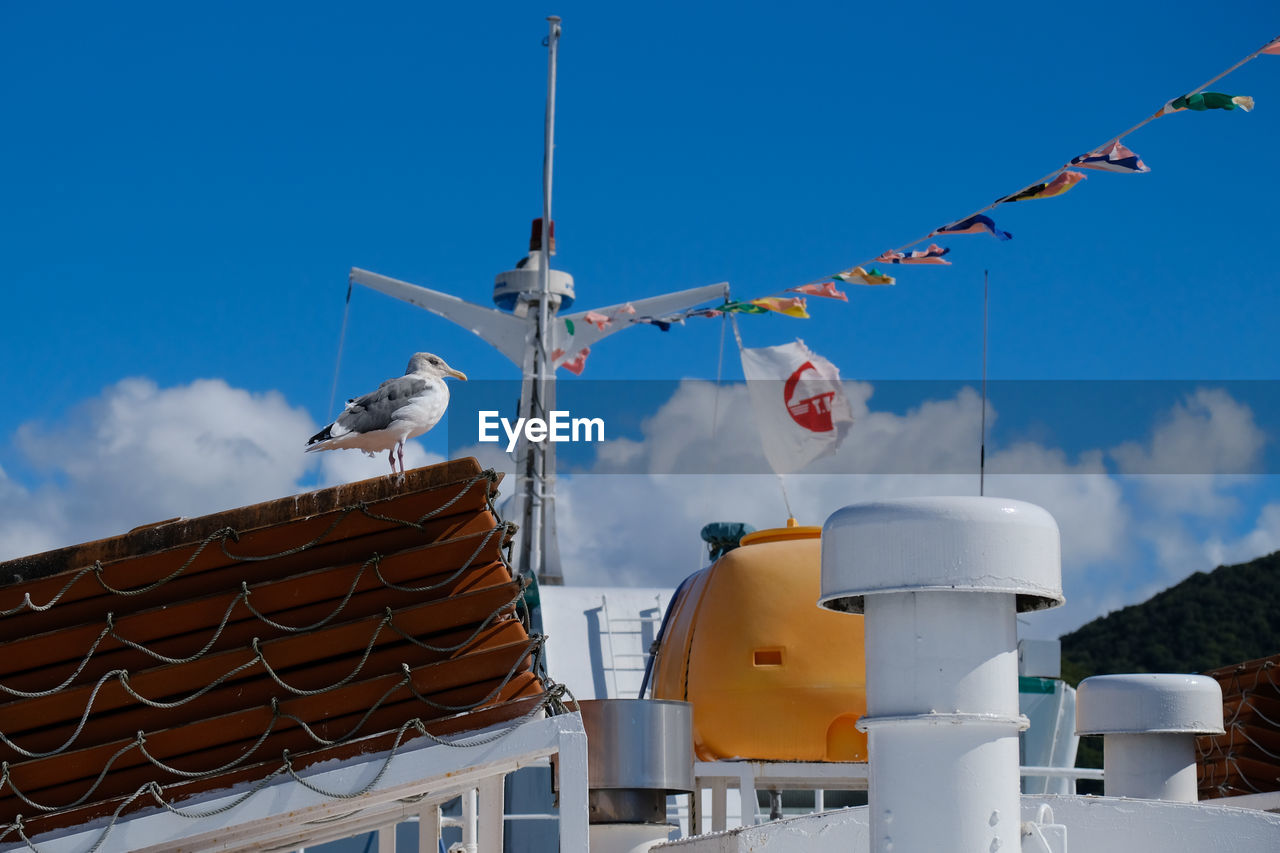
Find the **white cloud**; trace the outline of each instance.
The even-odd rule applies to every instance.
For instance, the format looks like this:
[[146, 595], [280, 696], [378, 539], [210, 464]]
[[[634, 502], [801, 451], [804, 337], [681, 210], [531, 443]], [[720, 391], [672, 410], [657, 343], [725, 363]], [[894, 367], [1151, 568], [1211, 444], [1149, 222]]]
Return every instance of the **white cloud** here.
[[[705, 548], [698, 535], [703, 524], [712, 521], [745, 521], [758, 528], [783, 526], [786, 516], [777, 478], [771, 475], [579, 475], [559, 481], [559, 540], [569, 583], [675, 586], [689, 573], [705, 565]], [[1113, 571], [1096, 571], [1099, 566], [1110, 566], [1130, 549], [1126, 537], [1129, 513], [1114, 482], [1104, 475], [1071, 473], [1054, 475], [1003, 475], [990, 479], [988, 494], [1031, 501], [1051, 511], [1063, 533], [1063, 571], [1068, 606], [1036, 619], [1036, 636], [1055, 636], [1099, 614], [1096, 590], [1113, 591], [1115, 601], [1123, 597], [1110, 586], [1120, 577]], [[793, 509], [802, 524], [820, 525], [832, 511], [854, 502], [901, 497], [974, 493], [975, 477], [955, 475], [857, 475], [793, 475], [785, 478]]]
[[[320, 471], [316, 489], [392, 474], [387, 454], [381, 452], [370, 457], [359, 451], [351, 449], [314, 452], [311, 456], [318, 457]], [[437, 464], [446, 460], [439, 454], [425, 450], [418, 441], [410, 441], [405, 444], [405, 469]]]
[[1131, 441], [1122, 444], [1111, 451], [1122, 471], [1128, 474], [1250, 473], [1256, 464], [1266, 436], [1256, 425], [1250, 406], [1238, 402], [1224, 389], [1197, 388], [1175, 405], [1154, 430], [1147, 447]]
[[[745, 521], [757, 527], [781, 526], [787, 517], [777, 477], [770, 474], [700, 474], [695, 472], [768, 470], [744, 385], [721, 388], [716, 429], [711, 430], [711, 384], [687, 380], [642, 426], [642, 438], [606, 448], [594, 474], [561, 478], [558, 496], [561, 549], [568, 582], [674, 585], [705, 562], [699, 529], [709, 521]], [[848, 383], [857, 421], [841, 449], [785, 480], [793, 511], [803, 524], [821, 524], [830, 513], [849, 503], [886, 498], [944, 494], [976, 494], [981, 401], [972, 389], [964, 388], [951, 398], [927, 401], [901, 415], [869, 409], [872, 387], [865, 383]], [[1033, 501], [1053, 513], [1062, 530], [1067, 582], [1090, 566], [1115, 559], [1125, 551], [1129, 516], [1119, 485], [1107, 474], [1099, 451], [1071, 460], [1061, 451], [1024, 442], [990, 455], [987, 494]], [[1072, 612], [1064, 620], [1082, 622], [1094, 613]]]
[[[560, 541], [570, 582], [674, 585], [703, 562], [698, 532], [703, 523], [716, 520], [746, 521], [758, 527], [780, 525], [786, 517], [777, 480], [773, 475], [677, 475], [681, 471], [767, 471], [745, 389], [740, 385], [720, 389], [718, 422], [712, 434], [708, 383], [687, 381], [644, 423], [642, 437], [608, 447], [595, 471], [636, 472], [625, 476], [588, 475], [560, 479]], [[1180, 523], [1180, 514], [1195, 513], [1213, 528], [1238, 516], [1231, 490], [1244, 480], [1237, 475], [1115, 476], [1108, 474], [1105, 451], [1097, 448], [1070, 458], [1062, 449], [1024, 441], [989, 453], [986, 494], [1027, 500], [1049, 509], [1062, 530], [1065, 607], [1029, 617], [1031, 634], [1053, 637], [1111, 609], [1138, 601], [1206, 566], [1210, 546], [1245, 560], [1280, 542], [1280, 507], [1262, 513], [1256, 530], [1237, 541], [1204, 545], [1204, 536]], [[981, 406], [978, 394], [966, 387], [950, 398], [926, 401], [903, 414], [871, 410], [871, 386], [850, 382], [857, 421], [842, 449], [786, 480], [793, 510], [803, 523], [819, 524], [835, 509], [857, 501], [930, 494], [975, 494], [977, 485], [976, 452]], [[1257, 464], [1264, 440], [1250, 410], [1223, 391], [1200, 389], [1159, 418], [1145, 443], [1130, 442], [1110, 452], [1130, 471], [1172, 470], [1189, 453], [1203, 470], [1245, 470]], [[991, 406], [988, 423], [998, 417]]]
[[1203, 547], [1204, 560], [1209, 568], [1247, 561], [1280, 550], [1280, 503], [1272, 502], [1262, 507], [1252, 530], [1238, 538], [1225, 540], [1217, 536], [1211, 538]]
[[61, 424], [24, 423], [18, 430], [15, 443], [35, 471], [45, 477], [43, 484], [26, 489], [7, 479], [0, 491], [4, 512], [0, 520], [0, 557], [10, 557], [123, 532], [136, 526], [178, 516], [194, 516], [290, 494], [310, 464], [301, 447], [316, 426], [304, 410], [290, 406], [279, 392], [253, 393], [231, 387], [221, 380], [202, 380], [164, 390], [148, 379], [130, 378], [106, 388], [101, 395], [76, 407]]
[[740, 383], [716, 387], [714, 383], [697, 380], [684, 380], [654, 414], [641, 422], [643, 440], [612, 439], [601, 447], [593, 472], [626, 474], [745, 473], [768, 471], [746, 386]]
[[1278, 543], [1272, 532], [1279, 532], [1264, 509], [1256, 530], [1235, 540], [1222, 531], [1233, 528], [1244, 509], [1240, 496], [1261, 479], [1247, 474], [1259, 467], [1267, 437], [1257, 424], [1252, 409], [1222, 389], [1201, 387], [1189, 394], [1158, 419], [1146, 442], [1128, 441], [1108, 451], [1124, 476], [1117, 478], [1142, 518], [1134, 527], [1132, 539], [1149, 549], [1148, 569], [1143, 577], [1120, 577], [1127, 590], [1120, 604], [1134, 604], [1198, 571], [1207, 571], [1222, 563], [1240, 562], [1274, 550]]
[[[370, 459], [354, 451], [304, 454], [303, 443], [316, 427], [309, 416], [276, 392], [256, 394], [210, 379], [163, 390], [147, 379], [127, 379], [75, 409], [61, 425], [23, 424], [15, 444], [42, 480], [23, 483], [0, 471], [0, 560], [111, 534], [174, 516], [202, 514], [293, 493], [311, 483], [321, 486], [387, 474], [385, 453]], [[777, 478], [768, 472], [746, 387], [687, 380], [643, 422], [639, 439], [610, 439], [590, 473], [559, 477], [558, 533], [569, 582], [672, 586], [706, 562], [698, 530], [709, 521], [745, 521], [759, 527], [781, 526], [787, 516]], [[986, 493], [1036, 502], [1052, 512], [1062, 530], [1066, 608], [1030, 618], [1033, 634], [1054, 636], [1114, 607], [1132, 603], [1200, 568], [1253, 557], [1280, 547], [1280, 502], [1263, 507], [1252, 530], [1233, 536], [1223, 533], [1235, 477], [1205, 475], [1117, 477], [1108, 475], [1101, 449], [1070, 457], [1058, 448], [1024, 441], [989, 453]], [[907, 496], [976, 493], [980, 399], [970, 387], [944, 399], [928, 400], [902, 414], [872, 410], [872, 385], [845, 383], [857, 423], [838, 452], [785, 479], [793, 511], [803, 524], [820, 524], [833, 510], [858, 501]], [[1199, 390], [1161, 418], [1146, 443], [1129, 442], [1109, 452], [1128, 472], [1159, 470], [1186, 454], [1199, 453], [1198, 463], [1236, 470], [1257, 463], [1263, 440], [1250, 411], [1222, 391]], [[514, 461], [496, 444], [481, 444], [461, 451], [507, 474], [505, 494], [514, 491]], [[411, 441], [405, 459], [410, 468], [442, 461], [442, 457]], [[1192, 532], [1181, 522], [1189, 512], [1210, 526]], [[1135, 547], [1136, 541], [1147, 544], [1158, 570]], [[1205, 481], [1170, 487], [1186, 477]]]
[[1076, 463], [1070, 462], [1062, 451], [1028, 443], [1021, 443], [992, 455], [986, 493], [1029, 501], [1047, 509], [1057, 521], [1061, 532], [1064, 576], [1085, 566], [1117, 559], [1124, 554], [1131, 521], [1129, 508], [1125, 505], [1121, 486], [1106, 473], [1100, 451], [1084, 453]]
[[60, 538], [65, 516], [56, 505], [44, 496], [35, 495], [13, 480], [0, 467], [0, 560], [45, 551], [66, 543]]
[[[1138, 526], [1137, 535], [1147, 544], [1155, 558], [1155, 571], [1150, 574], [1156, 589], [1163, 588], [1182, 579], [1195, 572], [1211, 568], [1203, 543], [1178, 521], [1164, 516], [1158, 516], [1146, 520]], [[1146, 590], [1134, 588], [1135, 595]], [[1135, 597], [1129, 603], [1140, 600]]]
[[[808, 470], [851, 473], [860, 472], [895, 474], [952, 474], [971, 471], [976, 491], [981, 412], [981, 398], [972, 388], [964, 387], [951, 399], [927, 400], [903, 415], [882, 411], [870, 411], [867, 401], [873, 395], [868, 383], [845, 383], [860, 386], [864, 389], [859, 405], [854, 405], [855, 423], [843, 444], [833, 458], [820, 460], [810, 465]], [[988, 402], [988, 423], [994, 423], [996, 414], [993, 406]]]
[[1164, 512], [1206, 516], [1227, 516], [1238, 510], [1238, 504], [1227, 492], [1243, 475], [1256, 471], [1267, 436], [1257, 425], [1251, 407], [1237, 401], [1223, 389], [1198, 388], [1174, 406], [1157, 425], [1146, 443], [1126, 442], [1110, 450], [1110, 454], [1123, 474], [1142, 475], [1139, 482], [1148, 502]]

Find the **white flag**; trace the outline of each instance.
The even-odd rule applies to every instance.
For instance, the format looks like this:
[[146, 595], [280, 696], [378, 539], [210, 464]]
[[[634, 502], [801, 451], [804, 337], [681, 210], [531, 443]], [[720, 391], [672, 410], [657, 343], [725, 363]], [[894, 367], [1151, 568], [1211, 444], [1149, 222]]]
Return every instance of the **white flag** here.
[[792, 343], [773, 347], [741, 350], [743, 369], [768, 460], [776, 473], [785, 474], [798, 470], [817, 458], [836, 450], [853, 421], [853, 415], [841, 385], [838, 369], [826, 359], [809, 351], [801, 340]]

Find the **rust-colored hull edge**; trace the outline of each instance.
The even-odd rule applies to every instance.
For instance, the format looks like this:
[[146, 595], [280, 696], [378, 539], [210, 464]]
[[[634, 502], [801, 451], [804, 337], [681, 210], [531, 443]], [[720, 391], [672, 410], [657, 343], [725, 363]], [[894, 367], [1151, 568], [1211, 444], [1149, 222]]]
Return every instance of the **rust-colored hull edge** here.
[[[202, 539], [219, 528], [252, 529], [272, 526], [286, 520], [306, 518], [332, 512], [353, 504], [379, 502], [404, 494], [464, 485], [483, 471], [477, 459], [469, 457], [407, 471], [403, 485], [390, 477], [379, 477], [341, 485], [195, 518], [180, 518], [138, 528], [122, 535], [45, 552], [0, 563], [0, 587], [90, 565], [97, 561], [106, 562], [170, 548]], [[478, 494], [495, 493], [502, 475], [497, 474], [487, 487], [477, 484]]]

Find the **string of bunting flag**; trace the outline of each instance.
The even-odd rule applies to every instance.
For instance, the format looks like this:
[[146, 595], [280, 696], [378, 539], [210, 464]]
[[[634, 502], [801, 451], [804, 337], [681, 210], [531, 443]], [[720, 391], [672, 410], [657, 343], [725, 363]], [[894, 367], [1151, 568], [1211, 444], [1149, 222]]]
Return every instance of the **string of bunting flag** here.
[[[1060, 166], [1038, 180], [967, 215], [935, 229], [929, 233], [854, 266], [796, 287], [789, 287], [767, 296], [741, 301], [729, 301], [712, 308], [703, 307], [661, 316], [627, 316], [629, 304], [611, 316], [589, 314], [582, 320], [596, 324], [623, 321], [653, 325], [664, 332], [692, 317], [714, 317], [723, 315], [776, 313], [799, 319], [809, 318], [806, 296], [812, 296], [848, 302], [848, 295], [837, 287], [841, 284], [871, 286], [894, 285], [897, 278], [881, 271], [877, 265], [950, 265], [949, 250], [932, 242], [924, 249], [913, 248], [924, 241], [958, 235], [989, 234], [1001, 241], [1012, 240], [1012, 233], [1000, 229], [987, 213], [1003, 204], [1052, 198], [1067, 193], [1087, 177], [1083, 170], [1135, 174], [1151, 171], [1138, 155], [1123, 144], [1123, 139], [1158, 118], [1182, 111], [1233, 110], [1251, 111], [1255, 103], [1250, 96], [1207, 91], [1209, 87], [1262, 54], [1280, 56], [1280, 37], [1275, 38], [1195, 89], [1164, 104], [1158, 111], [1098, 146]], [[582, 371], [583, 353], [577, 363], [560, 365], [578, 373]]]

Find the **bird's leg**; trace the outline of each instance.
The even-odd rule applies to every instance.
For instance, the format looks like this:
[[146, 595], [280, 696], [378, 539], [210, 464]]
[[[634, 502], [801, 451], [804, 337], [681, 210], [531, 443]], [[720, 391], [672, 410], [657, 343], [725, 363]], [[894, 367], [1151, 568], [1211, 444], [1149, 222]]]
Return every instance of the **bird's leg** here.
[[404, 442], [401, 441], [397, 443], [396, 449], [399, 460], [400, 471], [399, 476], [399, 481], [402, 485], [406, 478], [404, 462]]
[[390, 450], [388, 458], [391, 466], [391, 476], [395, 476], [397, 472], [396, 469], [396, 454], [394, 446]]

